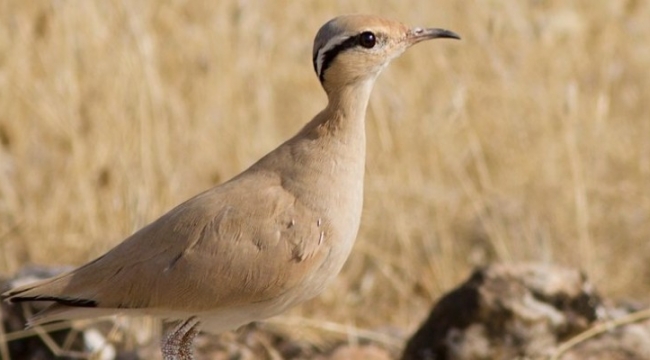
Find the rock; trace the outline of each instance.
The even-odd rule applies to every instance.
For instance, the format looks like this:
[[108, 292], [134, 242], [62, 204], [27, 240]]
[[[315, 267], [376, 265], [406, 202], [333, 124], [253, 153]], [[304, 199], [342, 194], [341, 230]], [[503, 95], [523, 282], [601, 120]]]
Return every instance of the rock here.
[[465, 283], [441, 298], [434, 307], [429, 317], [408, 342], [402, 356], [402, 360], [465, 359], [496, 359], [537, 358], [550, 355], [550, 351], [559, 343], [588, 328], [604, 310], [601, 300], [583, 274], [576, 270], [550, 265], [521, 264], [517, 265], [505, 264], [491, 266], [476, 270]]
[[[561, 360], [581, 360], [585, 359], [594, 360], [641, 360], [650, 359], [650, 321], [647, 320], [650, 316], [648, 309], [637, 312], [638, 309], [615, 307], [617, 308], [607, 310], [615, 317], [610, 321], [603, 323], [596, 324], [592, 329], [598, 329], [603, 330], [598, 336], [594, 336], [570, 348], [566, 353], [562, 354]], [[625, 319], [634, 321], [619, 325], [614, 323]], [[631, 313], [624, 312], [634, 311]]]

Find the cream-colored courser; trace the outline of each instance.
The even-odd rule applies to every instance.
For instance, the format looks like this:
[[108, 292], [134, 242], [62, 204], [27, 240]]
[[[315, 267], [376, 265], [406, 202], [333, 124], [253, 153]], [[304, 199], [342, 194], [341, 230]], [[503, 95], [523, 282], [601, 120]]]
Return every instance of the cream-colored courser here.
[[335, 18], [324, 25], [316, 36], [313, 49], [313, 64], [319, 79], [328, 96], [328, 105], [294, 136], [231, 180], [189, 199], [131, 236], [99, 258], [70, 272], [51, 279], [20, 287], [2, 294], [9, 302], [34, 301], [53, 301], [52, 305], [31, 319], [31, 325], [66, 319], [93, 317], [114, 314], [144, 314], [182, 321], [163, 341], [165, 359], [191, 359], [191, 343], [199, 325], [211, 332], [223, 332], [251, 322], [273, 316], [320, 293], [329, 281], [339, 273], [351, 250], [358, 231], [362, 209], [365, 154], [365, 116], [370, 93], [377, 76], [387, 64], [413, 44], [433, 38], [460, 38], [455, 33], [440, 29], [410, 28], [398, 22], [367, 15], [349, 15]]

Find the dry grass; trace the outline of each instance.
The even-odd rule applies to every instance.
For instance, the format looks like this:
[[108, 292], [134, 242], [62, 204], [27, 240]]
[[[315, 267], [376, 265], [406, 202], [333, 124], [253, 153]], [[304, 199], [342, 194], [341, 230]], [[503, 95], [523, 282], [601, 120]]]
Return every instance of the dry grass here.
[[252, 1], [31, 1], [0, 0], [0, 272], [11, 273], [26, 262], [80, 264], [98, 255], [184, 199], [234, 175], [289, 136], [326, 104], [310, 63], [312, 37], [323, 22], [337, 14], [351, 12], [383, 13], [411, 24], [447, 27], [464, 36], [462, 42], [438, 41], [418, 46], [392, 64], [379, 80], [371, 100], [367, 125], [368, 151], [365, 210], [357, 246], [341, 276], [322, 296], [294, 311], [294, 315], [372, 328], [389, 324], [411, 331], [436, 297], [466, 276], [471, 266], [501, 260], [551, 261], [583, 268], [604, 292], [618, 296], [647, 296], [650, 292], [650, 93], [650, 5], [643, 1], [456, 1], [418, 2], [361, 0], [354, 2], [275, 2], [275, 7]]

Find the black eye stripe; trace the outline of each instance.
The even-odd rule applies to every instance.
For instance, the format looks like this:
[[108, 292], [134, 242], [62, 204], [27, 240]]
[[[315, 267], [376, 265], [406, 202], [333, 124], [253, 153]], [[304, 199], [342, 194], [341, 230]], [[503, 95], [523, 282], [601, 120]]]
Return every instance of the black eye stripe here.
[[[348, 38], [336, 46], [322, 54], [323, 59], [319, 76], [320, 80], [323, 81], [324, 77], [325, 70], [329, 67], [334, 58], [341, 52], [351, 48], [358, 44], [358, 35]], [[316, 69], [317, 57], [320, 52], [319, 51], [314, 59], [314, 65]]]
[[[360, 37], [367, 32], [363, 32], [363, 33], [348, 37], [347, 39], [342, 42], [331, 49], [322, 54], [322, 58], [323, 58], [319, 76], [320, 82], [324, 81], [324, 74], [326, 70], [331, 64], [335, 57], [340, 53], [351, 48], [355, 47], [360, 45]], [[314, 55], [313, 63], [315, 71], [318, 71], [317, 66], [318, 60], [318, 56], [320, 56], [320, 51]]]

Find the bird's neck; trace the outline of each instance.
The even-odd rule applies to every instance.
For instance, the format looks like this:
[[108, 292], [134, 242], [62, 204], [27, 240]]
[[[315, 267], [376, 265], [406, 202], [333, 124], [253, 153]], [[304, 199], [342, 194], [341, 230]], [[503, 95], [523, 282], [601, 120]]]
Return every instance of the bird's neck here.
[[[284, 167], [295, 163], [294, 170], [287, 172], [293, 174], [301, 173], [301, 181], [308, 180], [309, 184], [294, 184], [301, 189], [304, 185], [318, 192], [333, 185], [359, 193], [362, 193], [366, 150], [365, 116], [374, 78], [369, 80], [341, 87], [333, 91], [328, 91], [329, 102], [327, 107], [303, 127], [301, 131], [277, 150], [291, 156], [294, 161], [274, 165], [278, 167]], [[290, 178], [286, 182], [293, 182]]]
[[292, 155], [300, 167], [299, 171], [308, 174], [302, 179], [309, 178], [311, 189], [318, 191], [335, 186], [339, 189], [345, 189], [349, 198], [336, 200], [354, 203], [351, 207], [360, 211], [362, 197], [366, 150], [365, 115], [374, 79], [369, 80], [342, 87], [328, 93], [329, 102], [327, 107], [322, 111], [299, 132], [293, 139], [289, 140], [287, 145], [291, 148]]
[[365, 156], [365, 119], [367, 107], [374, 82], [374, 78], [365, 81], [347, 85], [340, 86], [333, 89], [325, 87], [328, 94], [328, 103], [327, 107], [305, 126], [301, 133], [319, 137], [329, 138], [333, 137], [342, 142], [346, 143], [351, 141], [363, 148], [362, 154]]
[[325, 110], [330, 116], [329, 121], [336, 120], [343, 120], [349, 123], [357, 122], [363, 125], [365, 118], [366, 111], [370, 96], [374, 83], [374, 79], [368, 79], [368, 80], [349, 85], [339, 87], [334, 91], [328, 91], [328, 97], [329, 103]]
[[[269, 169], [286, 174], [301, 174], [300, 180], [328, 174], [342, 181], [354, 181], [363, 180], [363, 171], [365, 163], [365, 150], [366, 146], [365, 127], [365, 115], [374, 79], [363, 81], [328, 92], [329, 101], [328, 106], [303, 127], [297, 134], [252, 166], [256, 170]], [[294, 167], [290, 172], [286, 167]], [[290, 162], [285, 158], [291, 158]]]
[[[334, 91], [328, 91], [329, 102], [327, 107], [322, 111], [311, 121], [292, 139], [288, 141], [295, 157], [299, 159], [300, 166], [306, 171], [315, 174], [324, 174], [323, 180], [345, 183], [349, 181], [351, 186], [362, 186], [365, 166], [366, 146], [365, 121], [366, 111], [374, 79], [339, 88]], [[324, 179], [331, 176], [333, 179]]]

